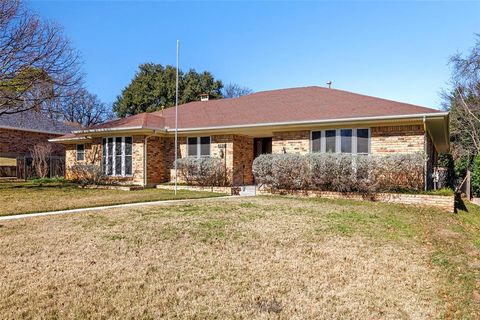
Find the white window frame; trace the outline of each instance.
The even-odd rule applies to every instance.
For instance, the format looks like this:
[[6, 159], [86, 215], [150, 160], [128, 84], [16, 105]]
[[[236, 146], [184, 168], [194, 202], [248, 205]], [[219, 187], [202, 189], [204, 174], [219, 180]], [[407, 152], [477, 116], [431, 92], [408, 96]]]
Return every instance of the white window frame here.
[[[353, 133], [355, 136], [355, 154], [359, 154], [358, 152], [357, 145], [357, 130], [361, 129], [365, 129], [368, 131], [367, 138], [367, 151], [368, 149], [367, 153], [360, 153], [360, 154], [365, 155], [370, 155], [371, 153], [371, 129], [369, 128], [362, 127], [360, 128], [355, 128]], [[353, 141], [352, 143], [352, 149], [353, 147]]]
[[[187, 155], [187, 157], [193, 158], [210, 157], [212, 153], [212, 149], [211, 151], [212, 145], [212, 140], [211, 136], [189, 136], [191, 137], [187, 137], [186, 141], [187, 151], [186, 149]], [[207, 155], [201, 155], [201, 138], [205, 138], [208, 137], [209, 139], [209, 154]], [[196, 156], [193, 155], [189, 155], [189, 139], [191, 138], [196, 138], [196, 150], [197, 152]]]
[[[335, 130], [335, 153], [341, 153], [341, 130], [352, 130], [352, 154], [359, 154], [357, 148], [357, 129], [368, 129], [368, 153], [359, 153], [363, 155], [367, 155], [371, 154], [371, 129], [366, 127], [360, 127], [358, 128], [346, 128], [332, 129], [310, 130], [310, 136], [309, 140], [310, 144], [310, 153], [313, 153], [313, 148], [312, 133], [321, 131], [321, 141], [320, 139], [321, 148], [320, 153], [326, 153], [326, 131], [331, 131]], [[319, 152], [314, 152], [317, 153]]]
[[[129, 136], [123, 136], [121, 137], [102, 137], [102, 154], [103, 161], [102, 166], [102, 170], [105, 175], [113, 177], [133, 177], [133, 137]], [[126, 138], [130, 138], [132, 142], [131, 141], [132, 147], [132, 155], [128, 155], [132, 157], [132, 169], [130, 174], [125, 174], [126, 168], [126, 163], [125, 159], [127, 155], [125, 154], [126, 146], [125, 142]], [[121, 172], [119, 173], [116, 172], [116, 162], [117, 158], [116, 151], [116, 143], [117, 138], [121, 138]], [[111, 173], [107, 173], [109, 165], [109, 157], [110, 155], [108, 151], [108, 140], [113, 138], [112, 151], [112, 166], [111, 164], [112, 171]], [[103, 150], [104, 146], [106, 150]], [[106, 142], [104, 145], [104, 141]]]
[[[86, 152], [85, 151], [85, 144], [76, 144], [76, 161], [81, 161], [81, 162], [85, 161]], [[79, 146], [83, 146], [83, 159], [81, 160], [78, 159], [79, 152], [78, 149]]]

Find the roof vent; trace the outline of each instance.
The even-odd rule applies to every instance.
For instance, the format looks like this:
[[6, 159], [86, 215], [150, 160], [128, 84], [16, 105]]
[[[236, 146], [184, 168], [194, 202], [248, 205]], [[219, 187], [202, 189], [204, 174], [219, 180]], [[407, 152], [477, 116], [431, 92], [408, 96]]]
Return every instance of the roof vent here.
[[209, 94], [207, 93], [203, 93], [205, 94], [200, 94], [200, 101], [209, 101]]
[[329, 81], [325, 83], [327, 84], [329, 89], [331, 88], [332, 82], [333, 81]]

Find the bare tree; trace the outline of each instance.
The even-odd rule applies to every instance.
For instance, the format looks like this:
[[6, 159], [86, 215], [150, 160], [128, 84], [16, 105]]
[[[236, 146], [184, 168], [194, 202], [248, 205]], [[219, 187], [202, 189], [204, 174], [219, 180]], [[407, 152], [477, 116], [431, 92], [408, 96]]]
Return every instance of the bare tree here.
[[30, 151], [31, 151], [32, 160], [32, 164], [36, 173], [39, 178], [44, 178], [48, 175], [49, 167], [49, 160], [51, 156], [53, 151], [53, 147], [51, 143], [44, 142], [35, 145]]
[[250, 94], [254, 91], [246, 87], [243, 87], [235, 83], [230, 83], [224, 87], [223, 90], [223, 97], [226, 98], [238, 98], [238, 97]]
[[39, 110], [43, 110], [51, 107], [52, 99], [69, 93], [68, 88], [77, 85], [81, 78], [78, 67], [78, 54], [70, 47], [70, 43], [63, 35], [60, 27], [52, 23], [41, 21], [39, 17], [31, 12], [18, 0], [0, 0], [0, 115], [20, 112], [35, 108]]
[[477, 36], [477, 40], [474, 46], [468, 55], [456, 54], [449, 60], [453, 68], [452, 79], [452, 85], [453, 89], [449, 92], [444, 94], [445, 106], [451, 113], [450, 117], [451, 123], [451, 133], [453, 141], [453, 154], [455, 158], [463, 156], [471, 156], [480, 152], [480, 36]]
[[81, 87], [80, 88], [73, 90], [66, 96], [55, 99], [53, 103], [55, 105], [48, 111], [47, 115], [53, 119], [62, 120], [78, 124], [84, 127], [90, 127], [101, 123], [114, 117], [111, 107], [101, 101], [98, 96], [89, 92], [85, 88]]

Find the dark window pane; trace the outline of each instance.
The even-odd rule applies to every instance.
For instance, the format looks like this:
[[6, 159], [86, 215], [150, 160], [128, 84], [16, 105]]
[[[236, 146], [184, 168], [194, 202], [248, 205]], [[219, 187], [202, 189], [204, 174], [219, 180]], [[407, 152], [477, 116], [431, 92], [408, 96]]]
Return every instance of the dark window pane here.
[[209, 156], [210, 154], [210, 137], [201, 137], [200, 139], [201, 147], [201, 151], [200, 149], [201, 155], [202, 156]]
[[132, 155], [132, 137], [125, 137], [125, 155]]
[[105, 175], [107, 172], [106, 164], [107, 150], [107, 145], [106, 140], [104, 137], [102, 140], [102, 171]]
[[85, 157], [84, 156], [85, 154], [84, 145], [82, 144], [78, 145], [77, 146], [77, 160], [79, 161], [83, 161]]
[[125, 156], [125, 175], [131, 175], [132, 173], [132, 156]]
[[312, 152], [321, 152], [321, 131], [315, 131], [313, 132], [312, 133]]
[[357, 153], [363, 153], [367, 154], [368, 152], [369, 138], [368, 129], [357, 129]]
[[325, 136], [326, 152], [336, 152], [336, 130], [326, 130], [325, 132]]
[[115, 175], [121, 175], [122, 173], [122, 156], [120, 155], [115, 157]]
[[114, 165], [114, 172], [111, 174], [116, 175], [121, 175], [122, 173], [121, 167], [122, 161], [122, 138], [120, 137], [116, 137], [115, 139], [114, 152], [115, 150], [114, 157], [115, 158]]
[[113, 173], [113, 138], [108, 138], [108, 145], [107, 150], [108, 154], [107, 158], [108, 160], [107, 171], [107, 175], [112, 175]]
[[122, 154], [122, 139], [121, 137], [117, 137], [115, 140], [115, 155], [119, 156], [120, 155]]
[[187, 155], [190, 156], [196, 157], [197, 155], [197, 138], [195, 137], [189, 137], [188, 140], [187, 145], [188, 143], [188, 148]]
[[341, 152], [344, 153], [351, 153], [352, 151], [352, 129], [342, 129], [341, 132]]

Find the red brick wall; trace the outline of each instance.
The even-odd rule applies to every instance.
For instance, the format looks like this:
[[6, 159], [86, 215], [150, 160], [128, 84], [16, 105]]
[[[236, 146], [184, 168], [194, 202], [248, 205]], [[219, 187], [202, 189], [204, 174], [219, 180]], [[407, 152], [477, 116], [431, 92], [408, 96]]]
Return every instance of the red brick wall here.
[[[235, 185], [243, 184], [253, 184], [253, 175], [252, 168], [254, 153], [253, 142], [253, 138], [239, 135], [235, 135], [233, 138], [233, 160], [234, 176], [234, 181]], [[240, 175], [243, 171], [243, 177]]]
[[[48, 142], [48, 138], [49, 139], [57, 137], [62, 135], [24, 131], [7, 129], [0, 129], [0, 153], [5, 153], [17, 155], [26, 155], [30, 153], [30, 149], [34, 147], [37, 143]], [[54, 155], [61, 156], [65, 155], [65, 150], [64, 146], [60, 144], [52, 143], [54, 150]]]

